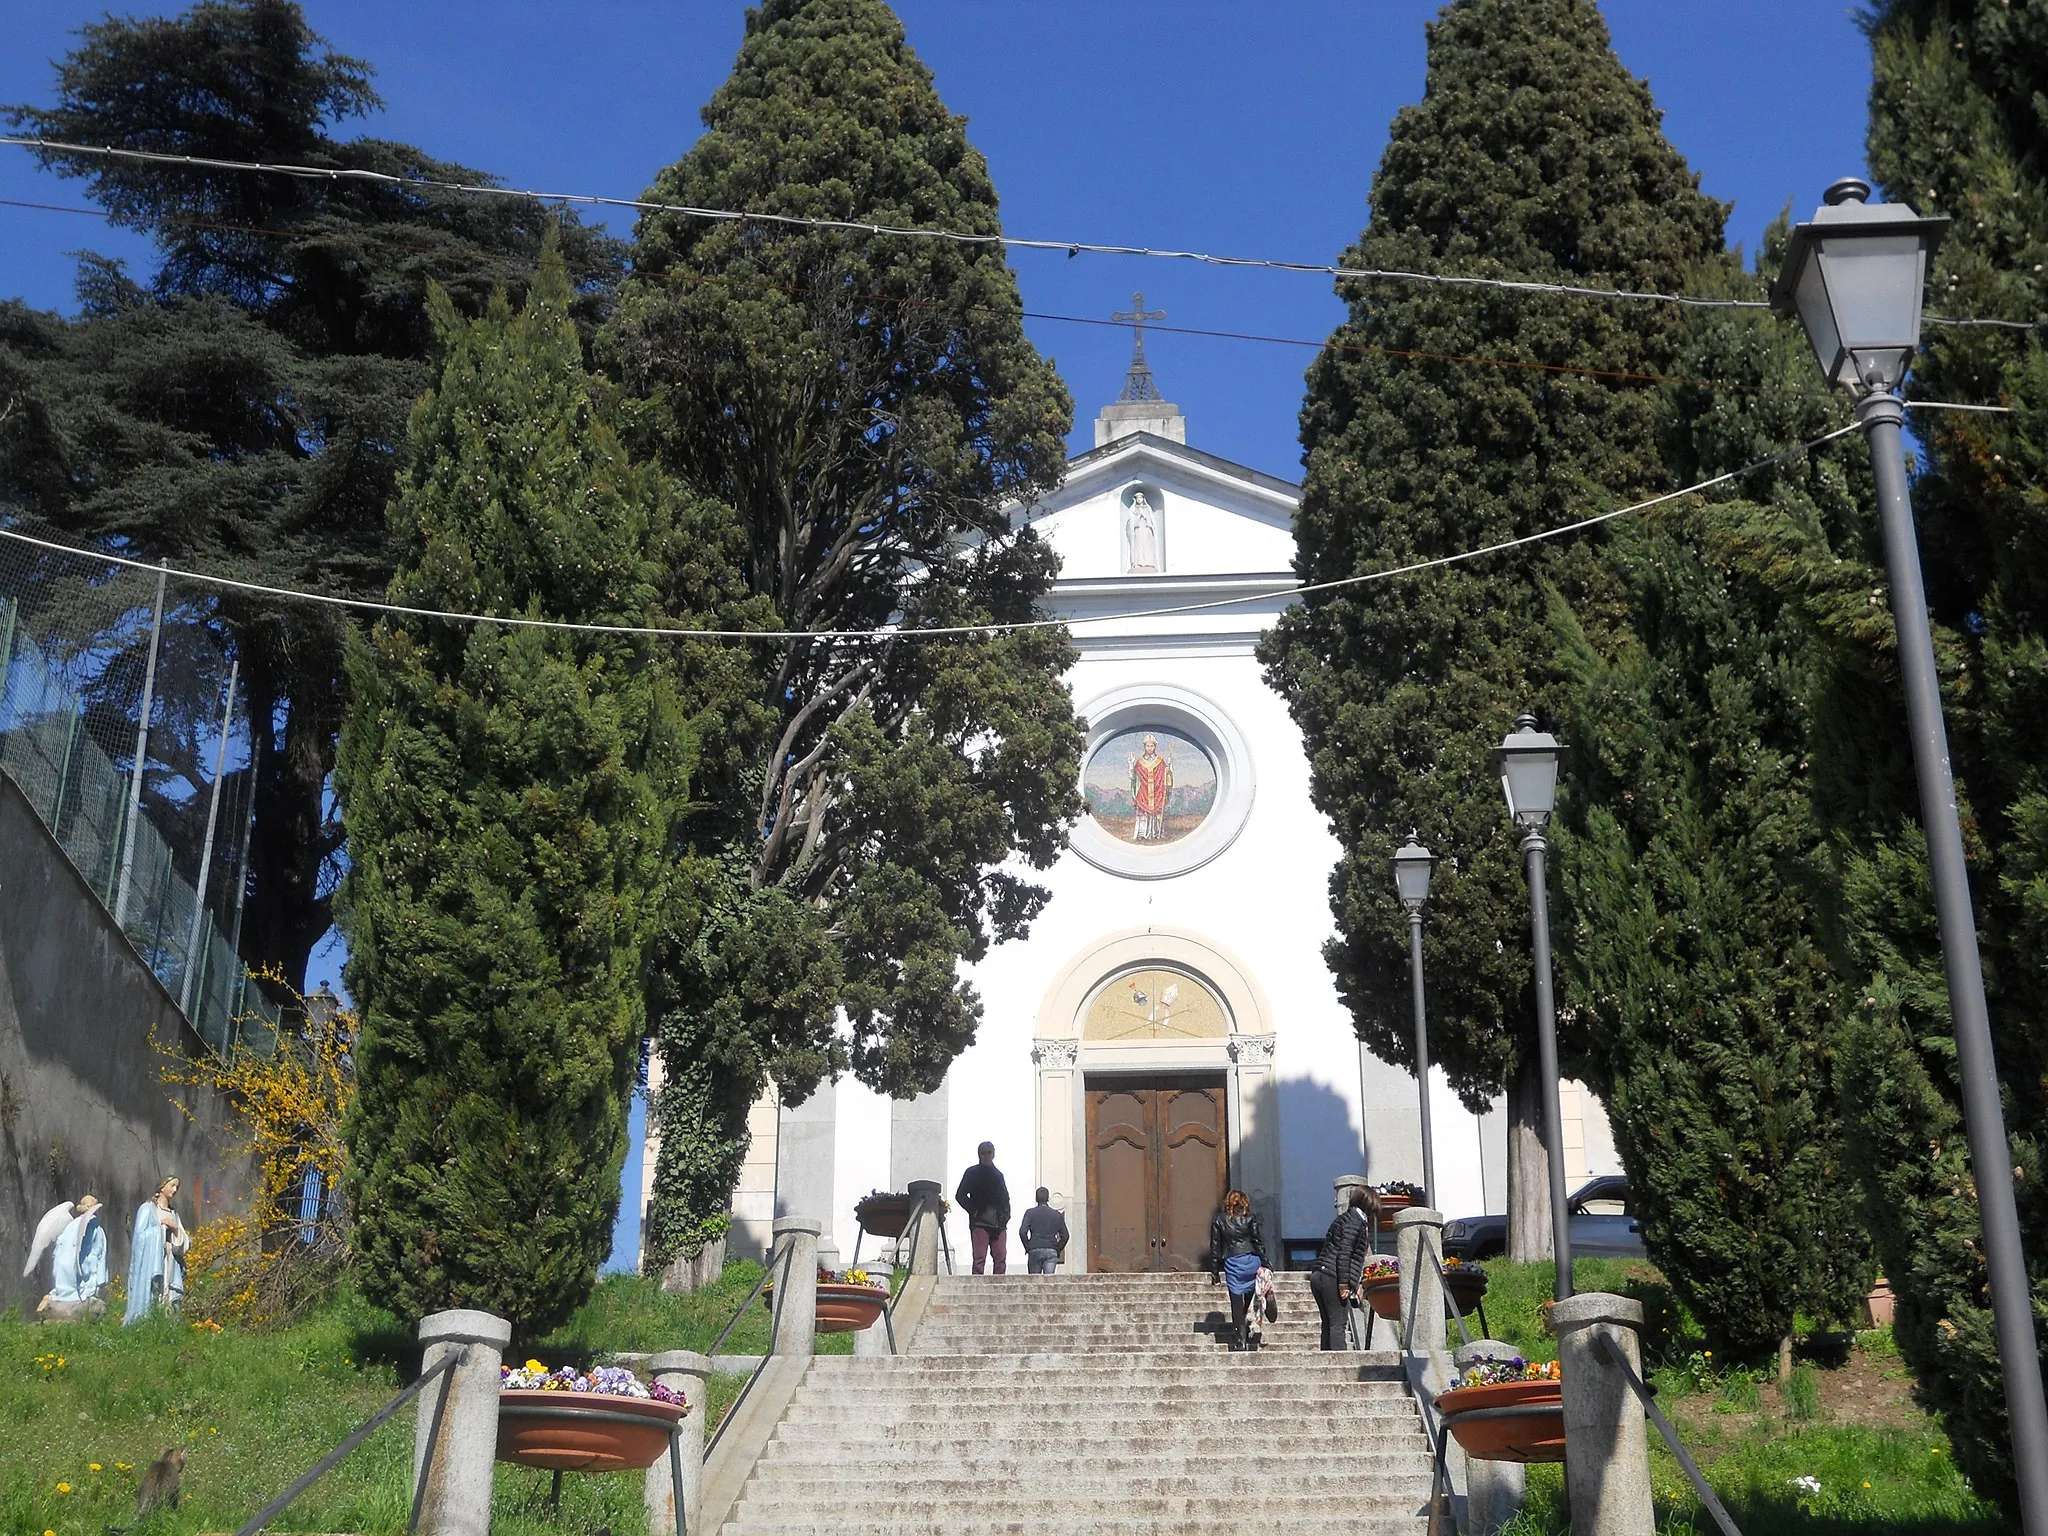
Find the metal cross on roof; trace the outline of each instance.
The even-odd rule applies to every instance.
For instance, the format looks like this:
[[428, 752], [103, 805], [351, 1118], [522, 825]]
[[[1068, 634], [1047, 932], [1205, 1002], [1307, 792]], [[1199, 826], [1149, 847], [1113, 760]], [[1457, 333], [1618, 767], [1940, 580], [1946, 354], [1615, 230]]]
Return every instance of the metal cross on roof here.
[[1133, 401], [1155, 401], [1163, 399], [1150, 370], [1144, 347], [1144, 328], [1147, 322], [1162, 321], [1167, 318], [1165, 310], [1146, 310], [1142, 292], [1133, 294], [1133, 308], [1129, 311], [1112, 313], [1111, 321], [1133, 327], [1133, 357], [1119, 403]]

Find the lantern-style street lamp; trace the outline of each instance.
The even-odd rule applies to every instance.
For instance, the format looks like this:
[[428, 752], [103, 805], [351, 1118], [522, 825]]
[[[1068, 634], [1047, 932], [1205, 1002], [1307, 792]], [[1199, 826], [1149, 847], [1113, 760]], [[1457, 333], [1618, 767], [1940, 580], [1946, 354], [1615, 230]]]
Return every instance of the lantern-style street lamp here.
[[1396, 851], [1392, 859], [1397, 894], [1409, 917], [1410, 957], [1423, 1181], [1427, 1197], [1433, 1204], [1438, 1197], [1434, 1162], [1429, 1079], [1430, 1063], [1427, 1034], [1423, 966], [1423, 913], [1436, 860], [1412, 831], [1408, 842]]
[[1573, 1293], [1569, 1223], [1565, 1184], [1559, 1072], [1548, 921], [1545, 829], [1554, 807], [1559, 761], [1565, 749], [1550, 733], [1537, 731], [1535, 716], [1524, 714], [1496, 751], [1496, 763], [1511, 819], [1524, 830], [1522, 847], [1531, 899], [1532, 941], [1537, 1011], [1539, 1066], [1544, 1092], [1545, 1141], [1552, 1216], [1557, 1300], [1568, 1299]]
[[1998, 1082], [1919, 551], [1904, 468], [1903, 404], [1895, 394], [1916, 351], [1927, 269], [1946, 220], [1922, 219], [1904, 204], [1868, 205], [1869, 184], [1852, 178], [1834, 183], [1811, 222], [1796, 225], [1773, 300], [1780, 313], [1797, 313], [1827, 379], [1858, 394], [1856, 414], [1866, 436], [1875, 478], [1927, 849], [1945, 961], [1960, 1080], [1996, 1325], [2023, 1521], [2027, 1536], [2048, 1536], [2048, 1416]]

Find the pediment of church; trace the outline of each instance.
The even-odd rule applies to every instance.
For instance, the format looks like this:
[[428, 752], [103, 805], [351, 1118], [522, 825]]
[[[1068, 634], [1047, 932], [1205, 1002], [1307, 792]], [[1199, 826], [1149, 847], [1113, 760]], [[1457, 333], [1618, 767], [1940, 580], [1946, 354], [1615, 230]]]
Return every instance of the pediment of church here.
[[1185, 578], [1287, 572], [1294, 554], [1292, 522], [1299, 499], [1299, 486], [1143, 430], [1119, 437], [1071, 460], [1062, 489], [1015, 515], [1049, 541], [1062, 557], [1061, 581]]

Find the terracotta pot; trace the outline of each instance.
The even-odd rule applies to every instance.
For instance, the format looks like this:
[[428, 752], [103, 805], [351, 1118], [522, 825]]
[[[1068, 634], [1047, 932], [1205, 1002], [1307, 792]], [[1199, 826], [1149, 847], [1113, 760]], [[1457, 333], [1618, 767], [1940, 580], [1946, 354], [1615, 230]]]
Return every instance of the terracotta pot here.
[[[1448, 1429], [1467, 1455], [1480, 1460], [1523, 1462], [1557, 1462], [1565, 1460], [1565, 1434], [1560, 1381], [1537, 1380], [1486, 1384], [1456, 1388], [1440, 1394], [1436, 1403]], [[1471, 1418], [1472, 1411], [1505, 1407], [1544, 1407], [1552, 1412], [1485, 1418]]]
[[1399, 1322], [1403, 1301], [1400, 1276], [1395, 1276], [1384, 1279], [1366, 1282], [1363, 1292], [1366, 1303], [1378, 1317], [1390, 1321]]
[[913, 1199], [908, 1195], [889, 1195], [864, 1201], [856, 1207], [856, 1217], [865, 1232], [872, 1236], [892, 1239], [902, 1237], [908, 1225]]
[[1385, 1214], [1414, 1207], [1416, 1203], [1414, 1197], [1403, 1194], [1379, 1193], [1376, 1198], [1381, 1212]]
[[[603, 1472], [647, 1468], [667, 1453], [671, 1429], [689, 1410], [682, 1406], [623, 1396], [553, 1390], [501, 1389], [496, 1460], [551, 1470]], [[600, 1414], [625, 1416], [645, 1423], [623, 1423], [594, 1416]]]
[[1892, 1325], [1895, 1314], [1895, 1297], [1887, 1279], [1881, 1277], [1876, 1280], [1865, 1301], [1864, 1308], [1869, 1327], [1879, 1327]]
[[815, 1311], [817, 1331], [827, 1333], [863, 1331], [879, 1319], [889, 1299], [887, 1290], [878, 1286], [866, 1286], [838, 1283], [819, 1283]]
[[1455, 1302], [1458, 1311], [1462, 1314], [1470, 1315], [1488, 1291], [1488, 1278], [1483, 1272], [1463, 1271], [1457, 1268], [1447, 1268], [1444, 1272], [1444, 1286], [1449, 1299]]

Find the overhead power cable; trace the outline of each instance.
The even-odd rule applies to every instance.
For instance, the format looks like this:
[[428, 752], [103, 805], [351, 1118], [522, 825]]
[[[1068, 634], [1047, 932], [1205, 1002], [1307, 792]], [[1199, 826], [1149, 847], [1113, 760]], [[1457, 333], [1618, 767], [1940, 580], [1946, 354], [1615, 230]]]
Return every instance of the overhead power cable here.
[[[1149, 322], [1144, 328], [1161, 333], [1343, 353], [1567, 375], [1627, 383], [1676, 384], [1733, 392], [1755, 392], [1757, 384], [1532, 360], [1381, 346], [1329, 337], [1318, 339]], [[287, 241], [309, 238], [299, 231], [169, 214], [152, 222], [208, 232], [250, 234]], [[1026, 309], [1018, 312], [1025, 320], [1130, 330], [1134, 321]], [[114, 220], [109, 210], [0, 197], [0, 206]], [[352, 232], [352, 238], [391, 249], [438, 255], [440, 246], [392, 239], [368, 229]], [[799, 290], [752, 274], [738, 280], [721, 274], [715, 281], [753, 286], [766, 291], [794, 294]], [[667, 271], [641, 274], [640, 281], [699, 282], [714, 280], [706, 274]], [[878, 305], [933, 303], [894, 296], [857, 295], [861, 302]], [[970, 312], [986, 306], [961, 306]]]
[[[719, 642], [744, 642], [786, 645], [815, 641], [908, 640], [987, 638], [1006, 633], [1109, 624], [1188, 615], [1351, 588], [1461, 563], [1560, 538], [1721, 486], [1819, 448], [1859, 429], [1853, 423], [1685, 487], [1553, 528], [1461, 552], [1319, 583], [1297, 583], [1220, 599], [1104, 614], [968, 625], [852, 630], [712, 630], [665, 626], [609, 625], [502, 615], [463, 613], [273, 586], [114, 555], [0, 528], [0, 539], [98, 563], [155, 573], [203, 586], [372, 614], [511, 628]], [[2007, 407], [1955, 406], [1942, 402], [1906, 402], [1910, 408], [2009, 411]]]
[[284, 176], [318, 181], [367, 183], [405, 189], [672, 214], [715, 222], [743, 222], [1000, 248], [1187, 261], [1206, 265], [1282, 271], [1347, 279], [1456, 286], [1598, 300], [1650, 302], [1709, 309], [1768, 310], [1765, 301], [1637, 291], [1595, 286], [1380, 268], [1369, 268], [1078, 240], [1028, 238], [995, 233], [890, 225], [867, 221], [719, 208], [646, 199], [524, 189], [355, 168], [241, 160], [69, 143], [33, 136], [3, 135], [0, 143], [44, 153]]
[[[247, 161], [108, 146], [81, 145], [34, 136], [0, 135], [0, 144], [39, 152], [284, 176], [315, 181], [346, 181], [484, 197], [674, 214], [714, 222], [752, 223], [999, 248], [1172, 260], [1215, 266], [1267, 270], [1348, 279], [1462, 287], [1594, 300], [1660, 303], [1692, 308], [1769, 311], [1769, 301], [1658, 292], [1508, 278], [1359, 267], [1091, 241], [1032, 238], [1000, 234], [683, 204], [658, 200], [516, 188], [347, 167], [325, 167], [286, 162]], [[1985, 326], [2032, 330], [2048, 321], [1926, 316], [1927, 323], [1954, 326]]]

